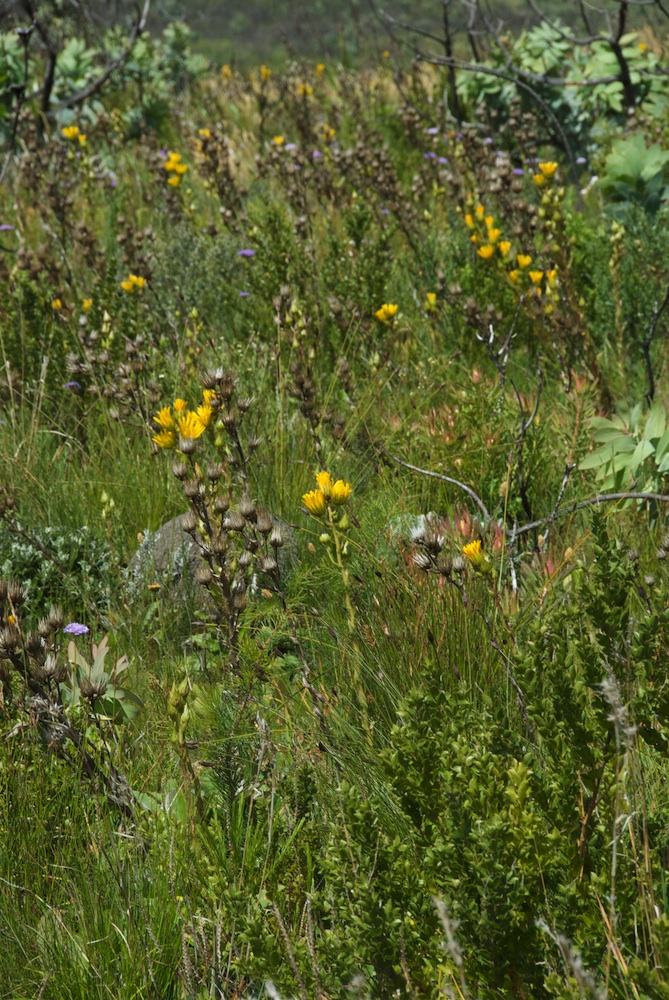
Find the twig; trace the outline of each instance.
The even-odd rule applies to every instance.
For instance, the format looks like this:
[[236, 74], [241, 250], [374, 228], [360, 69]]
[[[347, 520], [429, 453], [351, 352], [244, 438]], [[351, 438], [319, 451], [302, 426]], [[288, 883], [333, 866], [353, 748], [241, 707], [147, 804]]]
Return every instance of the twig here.
[[486, 506], [483, 501], [473, 489], [465, 484], [453, 478], [443, 474], [417, 467], [400, 459], [388, 452], [384, 452], [388, 457], [398, 464], [410, 470], [454, 485], [469, 495], [474, 501], [482, 512], [486, 521], [491, 521], [491, 516]]
[[653, 400], [655, 392], [655, 382], [650, 353], [650, 349], [657, 325], [669, 301], [669, 285], [664, 298], [659, 308], [656, 302], [653, 315], [647, 336], [640, 344], [644, 359], [649, 384], [646, 398], [649, 403]]

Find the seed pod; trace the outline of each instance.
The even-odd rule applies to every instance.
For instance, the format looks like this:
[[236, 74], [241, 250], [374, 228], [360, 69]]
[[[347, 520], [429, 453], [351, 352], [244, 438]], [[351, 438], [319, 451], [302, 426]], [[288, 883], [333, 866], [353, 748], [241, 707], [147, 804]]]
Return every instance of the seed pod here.
[[246, 523], [244, 517], [237, 511], [231, 511], [222, 523], [222, 528], [227, 531], [242, 531]]
[[196, 445], [195, 440], [191, 438], [186, 437], [181, 439], [179, 449], [183, 454], [190, 455], [194, 453]]
[[224, 468], [222, 463], [212, 463], [207, 466], [207, 476], [212, 482], [216, 482], [224, 475]]
[[269, 534], [272, 530], [273, 524], [272, 519], [268, 512], [259, 508], [257, 511], [257, 527], [259, 532], [264, 535]]
[[239, 505], [239, 511], [243, 517], [251, 521], [255, 521], [256, 517], [256, 510], [255, 506], [249, 497], [243, 497]]
[[186, 479], [189, 473], [189, 467], [187, 463], [183, 462], [174, 462], [172, 468], [173, 475], [178, 479], [182, 481]]
[[64, 621], [64, 617], [62, 609], [56, 606], [51, 606], [48, 616], [48, 621], [53, 631], [58, 631], [62, 626]]
[[39, 621], [37, 630], [40, 637], [44, 639], [48, 638], [51, 634], [53, 630], [52, 629], [49, 620], [46, 618], [41, 618]]
[[278, 566], [276, 559], [271, 556], [267, 556], [260, 559], [260, 564], [262, 571], [268, 574], [272, 574], [277, 570]]
[[195, 574], [197, 582], [203, 586], [207, 586], [213, 581], [213, 575], [211, 570], [207, 565], [202, 567], [198, 567]]
[[237, 561], [239, 566], [243, 568], [248, 568], [251, 564], [253, 560], [252, 553], [245, 549], [239, 556]]
[[282, 532], [278, 525], [275, 525], [272, 530], [270, 536], [269, 541], [271, 546], [277, 549], [281, 547], [285, 544], [285, 540]]
[[413, 552], [412, 558], [415, 565], [419, 568], [427, 572], [430, 568], [432, 564], [428, 555], [424, 552], [420, 551]]
[[198, 519], [192, 511], [183, 516], [181, 523], [181, 526], [184, 531], [190, 534], [192, 534], [196, 532], [198, 524]]

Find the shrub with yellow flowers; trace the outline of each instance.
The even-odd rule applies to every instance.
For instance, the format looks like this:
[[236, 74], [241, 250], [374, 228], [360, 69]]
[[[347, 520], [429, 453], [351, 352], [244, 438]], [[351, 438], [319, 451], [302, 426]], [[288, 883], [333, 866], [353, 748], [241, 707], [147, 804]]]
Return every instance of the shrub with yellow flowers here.
[[302, 501], [307, 512], [318, 521], [323, 529], [319, 536], [319, 541], [325, 548], [329, 559], [339, 572], [344, 586], [344, 600], [348, 618], [349, 629], [353, 630], [355, 623], [355, 615], [350, 596], [350, 574], [344, 563], [349, 554], [349, 547], [347, 534], [351, 526], [346, 507], [353, 492], [351, 485], [342, 479], [334, 480], [328, 471], [322, 471], [316, 474], [317, 487], [303, 494]]
[[262, 594], [271, 598], [275, 593], [283, 603], [278, 554], [285, 540], [282, 528], [274, 518], [252, 498], [249, 465], [260, 442], [255, 436], [244, 436], [241, 431], [244, 418], [252, 404], [252, 399], [238, 396], [236, 375], [219, 367], [202, 378], [202, 400], [192, 408], [184, 398], [178, 398], [154, 415], [153, 422], [159, 428], [151, 437], [156, 449], [179, 453], [173, 465], [173, 474], [182, 484], [189, 509], [182, 522], [182, 528], [195, 540], [203, 562], [196, 574], [197, 581], [208, 590], [223, 625], [231, 671], [241, 671], [239, 633], [252, 579], [260, 577], [264, 580]]

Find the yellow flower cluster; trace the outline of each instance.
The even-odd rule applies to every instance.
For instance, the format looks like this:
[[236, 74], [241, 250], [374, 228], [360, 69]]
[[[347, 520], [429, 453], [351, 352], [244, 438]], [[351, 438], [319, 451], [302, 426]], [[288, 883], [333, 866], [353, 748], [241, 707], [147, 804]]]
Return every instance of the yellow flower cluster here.
[[127, 293], [132, 293], [136, 288], [140, 291], [143, 290], [147, 283], [146, 278], [133, 274], [129, 274], [127, 279], [121, 282], [121, 288]]
[[285, 140], [283, 136], [281, 135], [276, 135], [275, 137], [274, 135], [272, 142], [275, 146], [280, 147], [284, 144]]
[[424, 308], [426, 312], [435, 312], [437, 308], [437, 294], [434, 292], [428, 292], [426, 295], [426, 299], [424, 304]]
[[303, 97], [310, 97], [313, 93], [313, 88], [309, 84], [305, 83], [301, 83], [298, 87], [298, 96]]
[[502, 232], [495, 224], [494, 216], [486, 213], [485, 207], [481, 204], [477, 204], [473, 212], [467, 212], [464, 217], [465, 226], [472, 232], [471, 241], [478, 247], [477, 254], [484, 260], [490, 260], [495, 253], [496, 247], [504, 258], [508, 255], [511, 245], [509, 241], [500, 239]]
[[383, 325], [391, 325], [395, 318], [399, 308], [397, 304], [384, 304], [375, 312], [375, 316]]
[[81, 132], [78, 126], [74, 125], [62, 127], [61, 132], [65, 139], [71, 142], [78, 140], [79, 144], [83, 146], [86, 144], [86, 135]]
[[553, 177], [557, 170], [558, 166], [557, 162], [540, 162], [538, 165], [539, 171], [533, 175], [533, 181], [537, 187], [542, 187], [548, 183]]
[[181, 163], [181, 154], [176, 152], [170, 152], [167, 160], [164, 165], [164, 170], [169, 174], [168, 183], [173, 187], [179, 187], [183, 176], [188, 171], [188, 165]]
[[334, 482], [329, 472], [325, 471], [316, 474], [318, 488], [305, 493], [301, 498], [308, 511], [317, 517], [323, 517], [329, 504], [336, 507], [345, 505], [353, 491], [352, 487], [341, 479]]
[[215, 410], [211, 404], [216, 394], [210, 390], [204, 390], [203, 395], [203, 402], [194, 410], [189, 410], [187, 401], [182, 398], [177, 398], [174, 402], [172, 407], [166, 405], [153, 417], [153, 421], [159, 426], [160, 430], [156, 435], [152, 436], [152, 441], [161, 448], [170, 449], [175, 447], [177, 431], [182, 438], [198, 439], [214, 420]]
[[262, 82], [266, 82], [271, 78], [272, 72], [270, 68], [263, 64], [260, 68], [260, 78]]

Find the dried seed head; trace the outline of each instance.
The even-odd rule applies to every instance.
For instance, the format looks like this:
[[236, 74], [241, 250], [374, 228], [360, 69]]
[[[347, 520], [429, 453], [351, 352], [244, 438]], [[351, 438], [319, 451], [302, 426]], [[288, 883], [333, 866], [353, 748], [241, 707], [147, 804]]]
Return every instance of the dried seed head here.
[[204, 496], [205, 490], [204, 484], [197, 480], [190, 480], [184, 483], [183, 488], [184, 494], [187, 499], [194, 500], [198, 498], [202, 498]]
[[644, 581], [647, 587], [652, 588], [655, 584], [655, 577], [653, 574], [649, 574], [644, 577]]
[[236, 414], [231, 410], [227, 410], [221, 415], [221, 419], [225, 429], [229, 432], [233, 432], [236, 428]]
[[453, 572], [460, 574], [464, 573], [466, 566], [466, 559], [461, 556], [457, 556], [453, 559], [452, 566]]
[[412, 558], [414, 563], [418, 568], [427, 572], [430, 568], [432, 564], [428, 555], [424, 552], [420, 551], [413, 552]]
[[197, 530], [198, 520], [196, 516], [192, 511], [183, 516], [181, 523], [182, 530], [192, 535]]
[[243, 517], [251, 521], [255, 521], [256, 517], [256, 509], [254, 504], [249, 497], [243, 497], [239, 505], [239, 510]]
[[189, 474], [190, 469], [188, 464], [184, 462], [178, 461], [180, 462], [174, 462], [172, 468], [173, 475], [178, 479], [182, 481], [186, 479]]
[[442, 554], [437, 561], [437, 568], [440, 574], [444, 576], [450, 576], [453, 569], [452, 560], [446, 556]]
[[63, 662], [59, 662], [56, 656], [52, 654], [48, 654], [42, 668], [47, 680], [51, 680], [57, 683], [62, 683], [67, 676], [67, 665]]
[[248, 602], [247, 598], [246, 593], [236, 593], [233, 598], [233, 607], [238, 611], [243, 611], [247, 606]]
[[218, 380], [220, 388], [219, 391], [222, 398], [227, 401], [231, 399], [235, 391], [236, 380], [234, 374], [231, 372], [222, 372]]
[[64, 618], [63, 612], [61, 608], [57, 606], [51, 606], [48, 616], [48, 621], [53, 631], [58, 631], [63, 626]]
[[256, 525], [258, 530], [261, 534], [266, 535], [270, 533], [273, 526], [273, 522], [270, 514], [265, 509], [257, 509], [257, 520]]
[[224, 468], [221, 462], [212, 463], [207, 466], [207, 477], [213, 482], [217, 482], [224, 474]]
[[271, 556], [267, 556], [260, 559], [260, 566], [263, 572], [270, 574], [274, 573], [277, 570], [278, 566], [277, 562], [275, 558]]
[[663, 547], [656, 550], [656, 558], [661, 561], [667, 558], [668, 551]]
[[202, 567], [198, 567], [195, 574], [197, 582], [203, 586], [207, 586], [213, 581], [213, 575], [211, 570], [207, 565]]
[[247, 447], [249, 452], [256, 450], [262, 442], [262, 438], [257, 436], [253, 436], [248, 438], [247, 443]]
[[202, 387], [207, 390], [214, 390], [217, 386], [220, 378], [223, 374], [223, 369], [219, 368], [220, 369], [211, 370], [207, 371], [202, 377], [201, 382]]
[[281, 547], [286, 543], [282, 531], [278, 525], [274, 525], [271, 532], [269, 540], [271, 546], [277, 549]]
[[9, 626], [0, 631], [0, 658], [9, 659], [19, 645], [21, 640], [21, 635], [18, 629], [13, 626]]
[[88, 677], [83, 677], [80, 682], [80, 693], [85, 700], [92, 702], [105, 694], [108, 686], [108, 680], [107, 675], [103, 674], [93, 680]]
[[216, 512], [220, 514], [225, 513], [229, 509], [230, 503], [228, 498], [224, 496], [217, 496], [214, 501], [213, 507]]
[[15, 605], [20, 605], [25, 599], [25, 595], [20, 583], [14, 580], [7, 581], [7, 596], [10, 602]]
[[43, 642], [41, 637], [38, 632], [31, 632], [28, 636], [25, 642], [25, 647], [30, 656], [38, 656], [43, 648]]
[[247, 412], [253, 403], [253, 399], [250, 397], [245, 397], [237, 400], [237, 406], [240, 412], [243, 413]]
[[242, 531], [246, 523], [244, 517], [237, 511], [231, 511], [223, 522], [222, 524], [222, 528], [227, 531]]
[[180, 440], [179, 450], [184, 454], [189, 455], [194, 453], [196, 445], [195, 440], [191, 438], [185, 437]]
[[249, 567], [253, 561], [253, 557], [251, 552], [245, 549], [239, 556], [237, 561], [239, 566], [245, 569]]
[[48, 638], [51, 634], [53, 630], [48, 619], [46, 618], [40, 618], [38, 625], [38, 634], [44, 639]]

